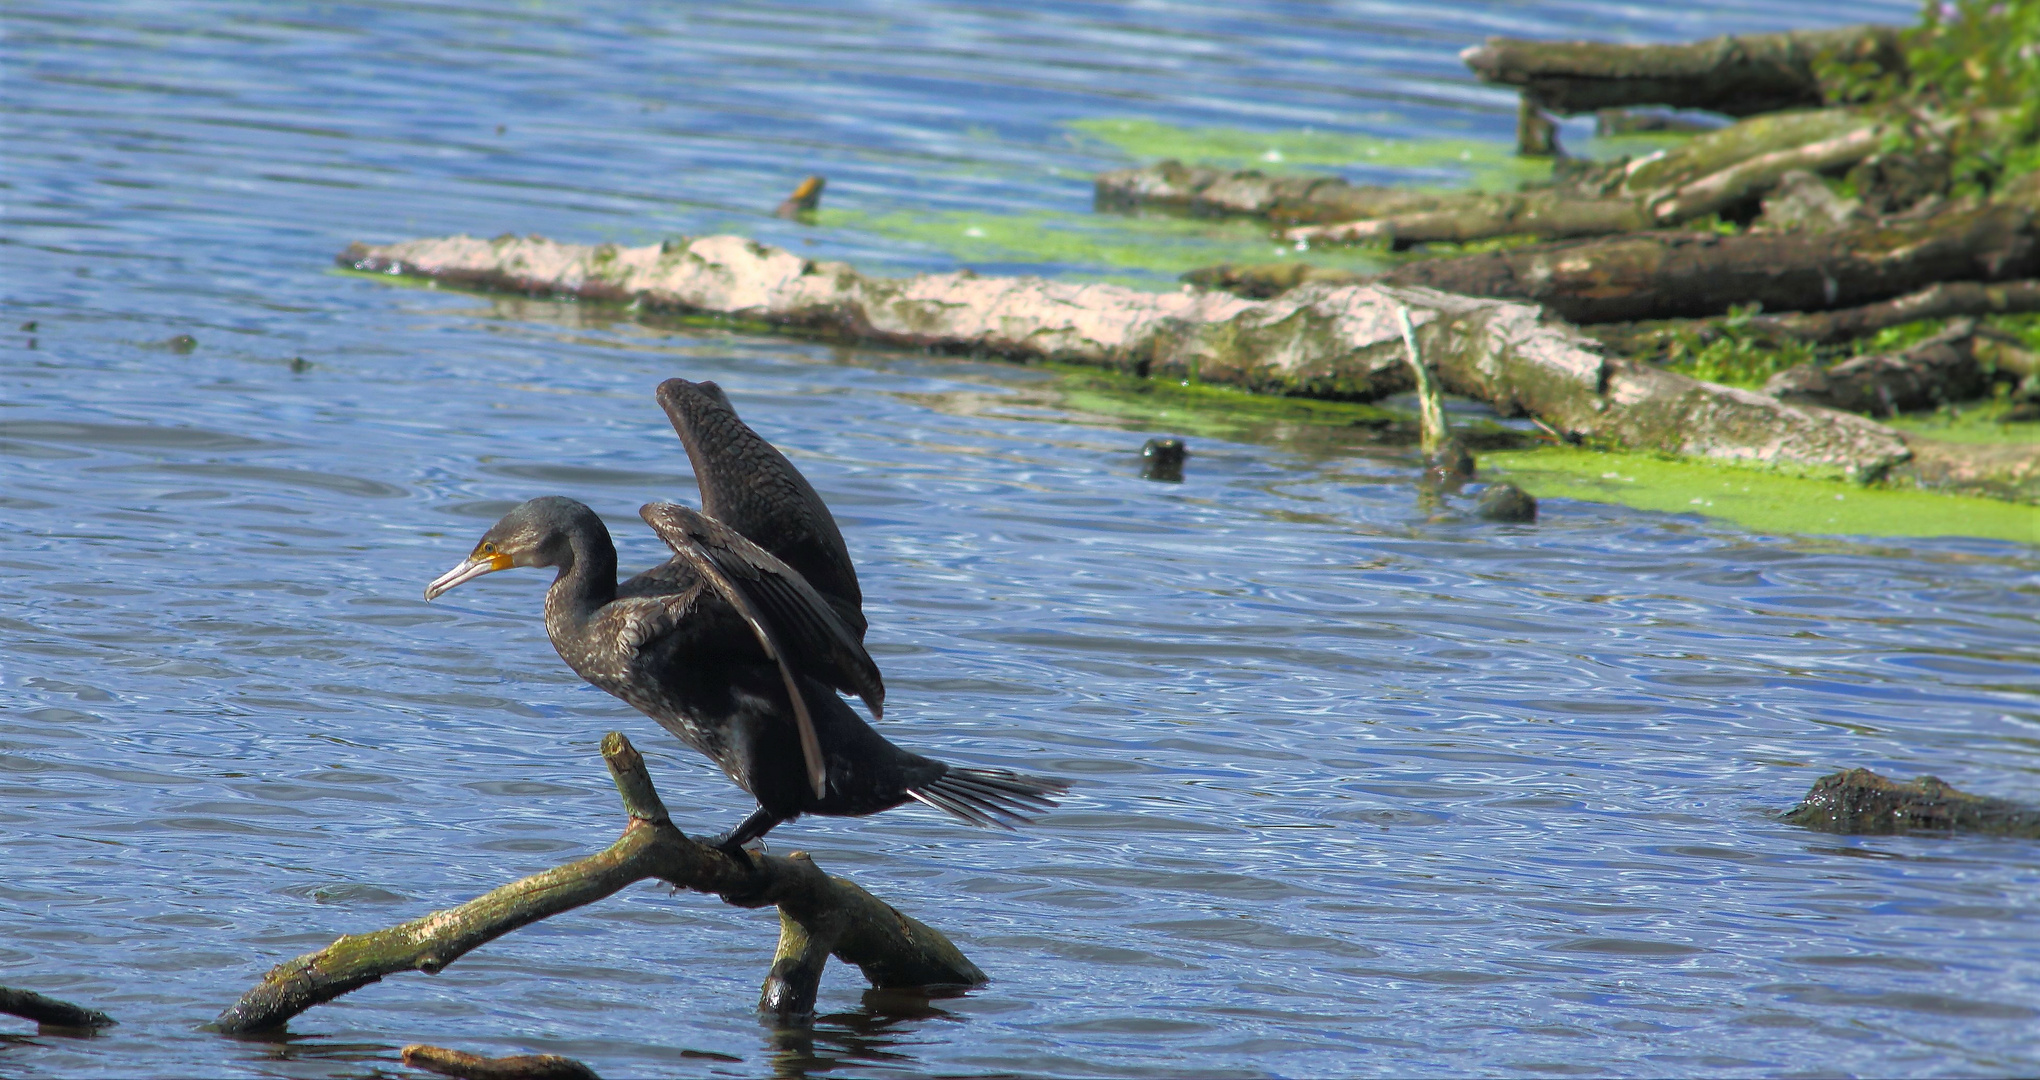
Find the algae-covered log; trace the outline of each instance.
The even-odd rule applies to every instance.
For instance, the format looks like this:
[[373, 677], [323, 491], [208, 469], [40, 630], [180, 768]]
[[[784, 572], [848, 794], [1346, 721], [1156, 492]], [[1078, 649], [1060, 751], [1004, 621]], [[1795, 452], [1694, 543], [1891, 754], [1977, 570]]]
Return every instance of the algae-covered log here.
[[1452, 193], [1428, 192], [1410, 188], [1351, 184], [1340, 178], [1325, 176], [1268, 176], [1256, 170], [1229, 171], [1168, 160], [1149, 166], [1106, 172], [1095, 178], [1095, 202], [1101, 210], [1151, 206], [1213, 216], [1238, 215], [1264, 217], [1280, 222], [1319, 222], [1348, 221], [1437, 209], [1455, 200]]
[[1817, 235], [1752, 233], [1727, 236], [1683, 230], [1663, 230], [1589, 241], [1555, 243], [1407, 264], [1378, 277], [1382, 283], [1423, 285], [1463, 294], [1533, 300], [1574, 323], [1603, 323], [1715, 315], [1754, 301], [1771, 311], [1815, 311], [1866, 305], [1947, 281], [1995, 281], [2030, 277], [2040, 270], [2040, 245], [2033, 209], [2021, 203], [1996, 203], [1946, 212], [1922, 221], [1866, 225]]
[[60, 1029], [93, 1030], [114, 1025], [116, 1021], [105, 1013], [31, 991], [0, 986], [0, 1013], [14, 1015], [34, 1022], [41, 1026]]
[[1157, 294], [1106, 284], [981, 277], [965, 272], [896, 279], [865, 278], [844, 264], [817, 262], [728, 235], [631, 249], [560, 244], [538, 238], [451, 238], [347, 249], [339, 261], [358, 270], [416, 275], [481, 287], [635, 302], [645, 309], [714, 314], [867, 341], [1032, 359], [1062, 360], [1283, 392], [1370, 400], [1411, 386], [1394, 313], [1399, 304], [1412, 308], [1421, 346], [1449, 390], [1487, 400], [1507, 415], [1531, 414], [1569, 433], [1656, 451], [1877, 477], [1908, 454], [1898, 433], [1858, 417], [1807, 407], [1606, 358], [1599, 345], [1532, 305], [1449, 294], [1425, 288], [1312, 284], [1264, 302], [1195, 289]]
[[1784, 816], [1791, 823], [1828, 832], [1885, 834], [1915, 831], [1964, 831], [2040, 839], [2040, 809], [1960, 791], [1929, 775], [1909, 783], [1896, 781], [1860, 767], [1820, 778], [1800, 804]]
[[767, 981], [765, 1008], [787, 1018], [811, 1012], [823, 963], [830, 954], [859, 967], [875, 986], [978, 985], [986, 978], [943, 934], [901, 913], [850, 882], [823, 873], [808, 856], [749, 856], [744, 863], [685, 836], [671, 823], [635, 749], [617, 732], [604, 739], [603, 752], [630, 819], [623, 835], [602, 853], [512, 883], [460, 906], [381, 931], [342, 937], [326, 948], [279, 965], [216, 1019], [214, 1027], [225, 1034], [278, 1029], [300, 1012], [401, 971], [438, 972], [469, 951], [522, 926], [601, 899], [639, 880], [658, 879], [744, 907], [778, 904], [785, 934], [821, 944], [821, 954], [810, 956], [811, 976], [789, 986], [776, 963]]
[[1871, 65], [1874, 70], [1903, 72], [1906, 67], [1900, 27], [1868, 25], [1828, 30], [1723, 37], [1687, 44], [1628, 45], [1592, 42], [1553, 42], [1495, 38], [1461, 52], [1461, 59], [1485, 82], [1519, 87], [1539, 106], [1565, 115], [1638, 105], [1701, 109], [1739, 116], [1827, 104], [1830, 94], [1816, 71], [1820, 59]]

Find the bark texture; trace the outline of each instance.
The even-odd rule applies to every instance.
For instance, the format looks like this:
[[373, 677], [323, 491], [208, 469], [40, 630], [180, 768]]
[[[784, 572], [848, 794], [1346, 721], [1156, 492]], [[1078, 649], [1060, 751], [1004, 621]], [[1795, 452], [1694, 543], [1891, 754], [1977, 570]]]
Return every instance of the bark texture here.
[[2040, 839], [2040, 809], [1960, 791], [1929, 775], [1906, 784], [1860, 768], [1827, 775], [1816, 782], [1803, 801], [1785, 815], [1785, 821], [1827, 832], [1884, 834], [1915, 831], [1967, 831]]
[[1156, 295], [1119, 286], [953, 273], [891, 280], [863, 277], [844, 264], [816, 262], [736, 237], [723, 236], [630, 249], [559, 244], [539, 238], [451, 238], [347, 249], [339, 261], [361, 271], [422, 276], [470, 286], [633, 302], [645, 309], [703, 313], [887, 344], [1089, 364], [1172, 378], [1192, 378], [1253, 389], [1366, 400], [1410, 388], [1396, 306], [1411, 308], [1417, 341], [1447, 390], [1487, 400], [1506, 415], [1530, 414], [1575, 436], [1608, 440], [1639, 448], [1872, 479], [1909, 455], [1897, 433], [1859, 417], [1806, 407], [1609, 358], [1576, 329], [1548, 320], [1537, 306], [1403, 286], [1309, 284], [1267, 302], [1193, 289]]
[[1590, 42], [1551, 42], [1496, 38], [1461, 52], [1461, 59], [1485, 82], [1519, 87], [1540, 106], [1567, 115], [1609, 108], [1648, 105], [1711, 110], [1738, 117], [1825, 104], [1829, 95], [1814, 67], [1821, 57], [1869, 63], [1884, 71], [1902, 72], [1906, 69], [1900, 27], [1869, 25], [1829, 30], [1721, 37], [1689, 44], [1630, 45]]
[[2021, 203], [1993, 203], [1947, 212], [1922, 221], [1863, 226], [1815, 235], [1750, 233], [1726, 236], [1684, 230], [1662, 230], [1597, 240], [1558, 243], [1407, 264], [1377, 278], [1381, 283], [1426, 286], [1469, 295], [1514, 298], [1539, 302], [1557, 315], [1578, 323], [1604, 323], [1716, 315], [1754, 300], [1772, 311], [1814, 311], [1863, 306], [1947, 281], [1992, 282], [2031, 277], [2040, 269], [2034, 210]]
[[1763, 391], [1781, 399], [1879, 416], [1934, 408], [1941, 404], [1971, 400], [1984, 394], [1988, 380], [1975, 354], [1976, 326], [1966, 319], [1902, 352], [1859, 356], [1831, 366], [1803, 364], [1772, 376]]
[[552, 1054], [490, 1057], [423, 1044], [414, 1044], [402, 1048], [401, 1057], [404, 1064], [420, 1069], [466, 1080], [600, 1080], [599, 1076], [586, 1064], [571, 1058]]
[[[794, 926], [808, 939], [824, 941], [827, 952], [859, 967], [876, 987], [982, 984], [987, 978], [943, 934], [901, 913], [850, 882], [824, 874], [805, 853], [784, 857], [751, 855], [745, 864], [685, 836], [671, 823], [636, 751], [620, 733], [609, 733], [602, 748], [630, 819], [624, 834], [602, 853], [509, 884], [460, 906], [381, 931], [342, 937], [326, 948], [277, 966], [213, 1022], [215, 1029], [228, 1034], [279, 1029], [300, 1012], [401, 971], [438, 972], [469, 951], [522, 926], [601, 899], [639, 880], [656, 879], [690, 890], [715, 894], [737, 907], [779, 906], [783, 926]], [[804, 983], [776, 997], [767, 995], [777, 1015], [794, 1018], [813, 1011], [814, 983]], [[812, 958], [816, 984], [826, 955]]]

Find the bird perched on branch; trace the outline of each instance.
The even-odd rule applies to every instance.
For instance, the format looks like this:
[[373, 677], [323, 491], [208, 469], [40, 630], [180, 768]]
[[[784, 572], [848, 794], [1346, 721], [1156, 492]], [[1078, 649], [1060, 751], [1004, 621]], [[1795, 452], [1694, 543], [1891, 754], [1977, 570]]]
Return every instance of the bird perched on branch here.
[[953, 767], [889, 743], [836, 694], [855, 693], [877, 719], [883, 714], [882, 676], [862, 644], [866, 626], [856, 574], [836, 524], [819, 496], [787, 459], [740, 420], [717, 385], [673, 379], [660, 385], [657, 396], [690, 455], [702, 495], [702, 511], [667, 503], [647, 504], [639, 513], [675, 553], [668, 561], [618, 584], [616, 551], [607, 528], [593, 510], [571, 499], [551, 495], [522, 503], [487, 531], [468, 558], [425, 588], [427, 600], [484, 574], [515, 567], [557, 568], [545, 602], [545, 626], [558, 653], [581, 677], [637, 708], [715, 762], [759, 804], [743, 822], [711, 843], [733, 854], [780, 823], [805, 814], [864, 816], [917, 800], [977, 826], [1009, 826], [1051, 806], [1065, 783], [1003, 771]]

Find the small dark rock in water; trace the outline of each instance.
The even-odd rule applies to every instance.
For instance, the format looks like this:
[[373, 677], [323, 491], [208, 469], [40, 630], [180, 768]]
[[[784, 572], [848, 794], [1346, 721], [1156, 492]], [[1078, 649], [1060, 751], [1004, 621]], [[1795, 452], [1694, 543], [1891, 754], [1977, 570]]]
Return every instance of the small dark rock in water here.
[[1187, 447], [1182, 440], [1174, 438], [1152, 438], [1145, 443], [1141, 451], [1143, 460], [1141, 475], [1143, 479], [1171, 482], [1181, 482], [1184, 478], [1184, 465], [1187, 455]]
[[1473, 478], [1476, 470], [1475, 459], [1469, 450], [1456, 438], [1448, 437], [1428, 456], [1423, 481], [1428, 484], [1440, 487], [1456, 487]]
[[288, 366], [292, 372], [301, 374], [309, 370], [314, 366], [311, 362], [301, 357], [292, 357]]
[[34, 320], [30, 320], [20, 324], [19, 329], [20, 331], [33, 333], [38, 329], [38, 322]]
[[818, 209], [821, 196], [826, 184], [825, 178], [819, 175], [811, 175], [802, 181], [788, 198], [777, 207], [775, 215], [782, 218], [792, 218], [804, 213], [809, 213]]
[[1827, 832], [1885, 834], [1916, 831], [1966, 831], [2040, 839], [2040, 809], [1960, 791], [1929, 775], [1904, 784], [1862, 768], [1826, 776], [1815, 782], [1805, 799], [1784, 817], [1790, 823]]
[[1511, 482], [1500, 482], [1489, 485], [1482, 493], [1477, 504], [1476, 514], [1483, 519], [1502, 522], [1534, 522], [1538, 513], [1536, 499]]
[[189, 334], [180, 334], [172, 337], [163, 342], [163, 347], [180, 354], [187, 354], [198, 348], [198, 341]]

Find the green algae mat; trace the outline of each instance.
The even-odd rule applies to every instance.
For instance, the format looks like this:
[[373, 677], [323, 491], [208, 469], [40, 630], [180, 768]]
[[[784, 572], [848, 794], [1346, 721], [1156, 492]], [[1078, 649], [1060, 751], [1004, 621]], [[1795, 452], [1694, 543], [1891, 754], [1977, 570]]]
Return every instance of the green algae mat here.
[[1659, 457], [1654, 455], [1554, 447], [1481, 456], [1482, 479], [1509, 479], [1539, 498], [1566, 498], [1615, 503], [1639, 509], [1720, 517], [1758, 532], [1886, 537], [1964, 536], [2040, 545], [2040, 507], [1922, 490], [1863, 487], [1845, 481], [1802, 478], [1752, 468]]

